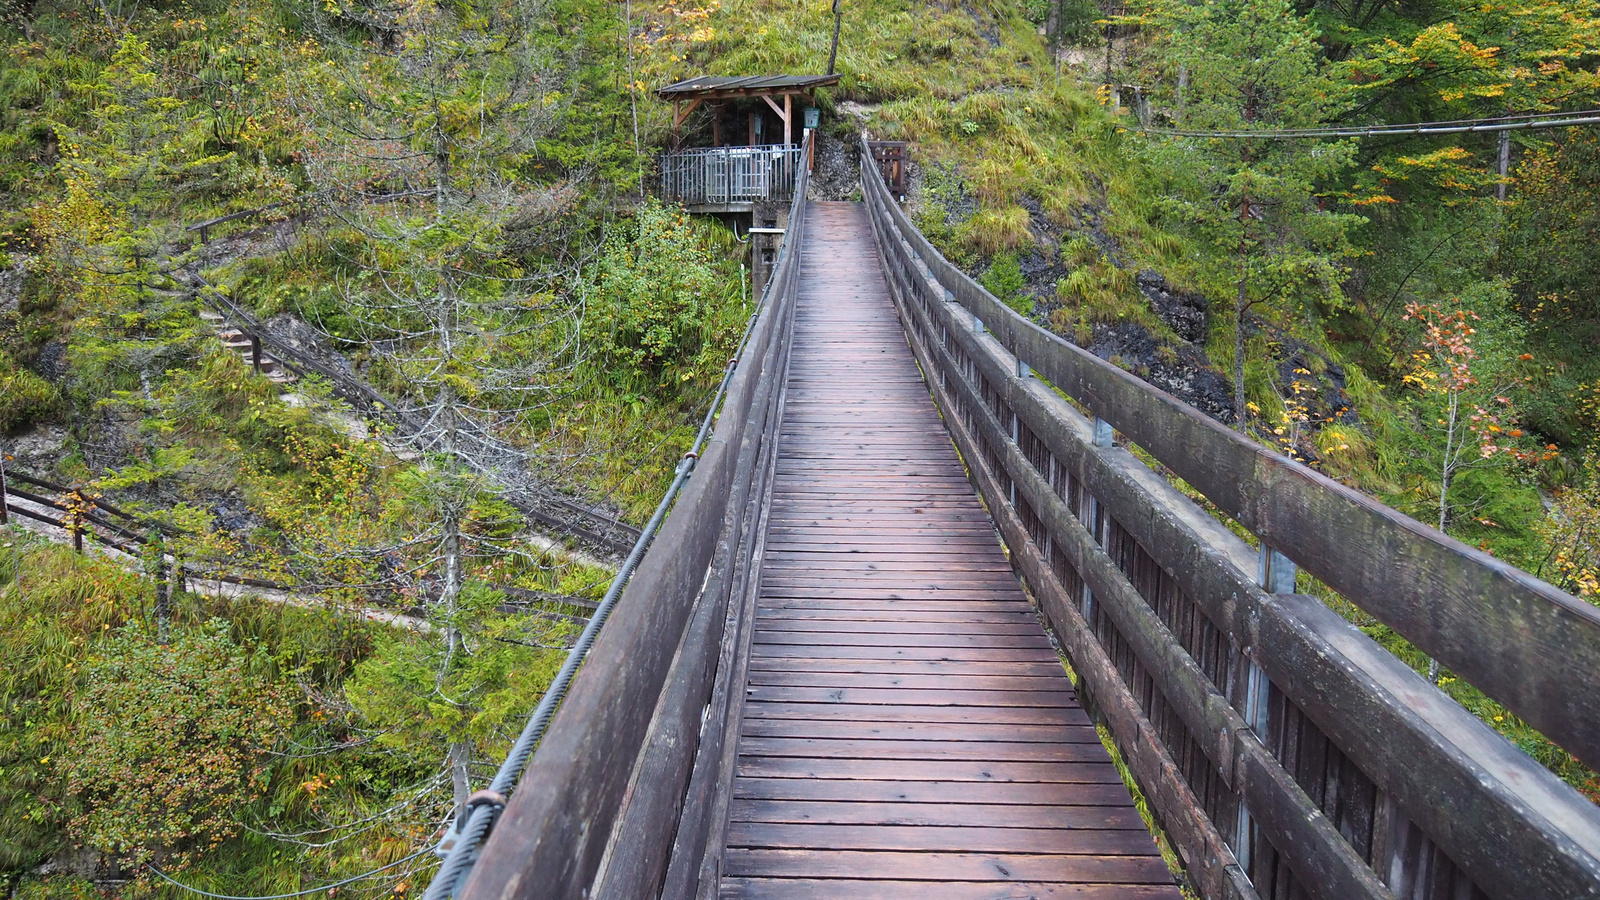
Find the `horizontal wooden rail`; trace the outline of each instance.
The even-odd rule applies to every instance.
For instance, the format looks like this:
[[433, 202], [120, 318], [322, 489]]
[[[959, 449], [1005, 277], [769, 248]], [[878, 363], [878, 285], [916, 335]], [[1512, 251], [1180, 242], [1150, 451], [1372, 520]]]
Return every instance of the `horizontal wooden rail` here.
[[1591, 767], [1600, 768], [1600, 609], [1441, 533], [1299, 463], [1248, 440], [1177, 399], [1016, 314], [940, 255], [894, 206], [888, 212], [911, 247], [951, 299], [964, 308], [1010, 352], [1150, 454], [1262, 540], [1509, 709]]
[[[945, 261], [908, 222], [872, 165], [862, 167], [863, 190], [911, 344], [1017, 564], [1092, 698], [1205, 897], [1600, 897], [1600, 810], [1321, 603], [1293, 593], [1292, 567], [1274, 549], [1317, 573], [1335, 563], [1361, 571], [1329, 583], [1405, 622], [1406, 597], [1437, 591], [1444, 609], [1481, 603], [1492, 613], [1448, 615], [1408, 636], [1435, 655], [1495, 654], [1508, 669], [1484, 675], [1511, 697], [1523, 692], [1505, 685], [1539, 665], [1532, 679], [1561, 694], [1533, 706], [1534, 715], [1593, 706], [1596, 670], [1575, 671], [1598, 650], [1585, 627], [1596, 618], [1588, 606], [1213, 424], [1185, 405], [1022, 319]], [[1248, 527], [1266, 532], [1266, 550], [1254, 549], [1111, 439], [1113, 425]], [[1580, 747], [1592, 722], [1559, 732]], [[1081, 415], [1057, 390], [1090, 408], [1099, 421]], [[1562, 621], [1578, 630], [1557, 640], [1551, 631]]]
[[[671, 865], [685, 865], [687, 857], [673, 850], [699, 832], [698, 854], [705, 853], [704, 835], [711, 827], [711, 812], [688, 786], [721, 755], [720, 734], [702, 730], [702, 717], [716, 715], [718, 685], [728, 681], [723, 649], [743, 552], [756, 527], [752, 501], [763, 493], [761, 474], [775, 440], [804, 219], [806, 178], [803, 169], [796, 185], [789, 230], [750, 339], [738, 363], [712, 437], [691, 478], [594, 645], [489, 838], [461, 896], [472, 899], [521, 896], [638, 898], [657, 895]], [[698, 858], [686, 863], [698, 873]]]
[[209, 243], [211, 229], [216, 226], [240, 220], [257, 217], [273, 210], [290, 205], [304, 206], [309, 202], [309, 198], [302, 197], [270, 203], [259, 207], [239, 211], [185, 226], [185, 232], [198, 232], [201, 245]]

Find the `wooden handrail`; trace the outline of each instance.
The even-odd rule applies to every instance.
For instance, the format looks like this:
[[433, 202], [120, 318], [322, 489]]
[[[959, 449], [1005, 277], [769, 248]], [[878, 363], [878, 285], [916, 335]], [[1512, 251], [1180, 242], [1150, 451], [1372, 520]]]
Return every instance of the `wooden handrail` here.
[[[908, 222], [863, 152], [863, 187], [887, 272], [920, 362], [1016, 563], [1057, 633], [1091, 696], [1206, 898], [1291, 896], [1296, 890], [1328, 899], [1417, 895], [1600, 897], [1600, 810], [1317, 600], [1263, 588], [1255, 551], [1126, 450], [1109, 445], [1112, 425], [1282, 552], [1474, 681], [1582, 756], [1595, 750], [1598, 616], [1585, 604], [1235, 435], [1170, 397], [1019, 317], [941, 257]], [[1413, 608], [1432, 592], [1434, 620], [1419, 621]], [[1104, 421], [1088, 420], [1055, 392], [1059, 388]], [[1548, 695], [1530, 697], [1524, 677]]]
[[712, 715], [728, 672], [718, 663], [731, 604], [744, 605], [737, 592], [740, 551], [756, 527], [749, 500], [762, 494], [763, 455], [775, 441], [805, 212], [805, 174], [797, 183], [787, 235], [748, 345], [735, 370], [720, 417], [689, 482], [620, 599], [521, 778], [460, 895], [468, 899], [517, 895], [517, 885], [535, 886], [541, 896], [655, 897], [671, 863], [683, 866], [689, 857], [673, 853], [674, 843], [699, 830], [701, 855], [716, 823], [710, 809], [695, 805], [689, 786], [720, 754], [720, 746], [699, 747], [703, 716]]
[[1005, 348], [1161, 462], [1251, 532], [1519, 716], [1592, 768], [1600, 768], [1600, 610], [1494, 557], [1466, 545], [1304, 465], [1254, 443], [1170, 395], [1016, 314], [939, 254], [892, 204], [888, 214], [946, 292], [984, 325]]

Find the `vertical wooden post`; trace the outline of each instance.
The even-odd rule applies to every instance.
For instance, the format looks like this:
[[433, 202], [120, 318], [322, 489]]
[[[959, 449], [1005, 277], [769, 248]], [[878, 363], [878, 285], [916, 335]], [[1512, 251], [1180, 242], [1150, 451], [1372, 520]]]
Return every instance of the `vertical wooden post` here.
[[1284, 555], [1262, 542], [1258, 559], [1258, 585], [1270, 593], [1278, 593], [1287, 594], [1294, 593], [1297, 570], [1295, 563]]
[[260, 375], [261, 369], [261, 340], [259, 335], [253, 333], [250, 335], [251, 351], [251, 361], [253, 372]]
[[[1268, 738], [1271, 683], [1266, 674], [1247, 654], [1243, 659], [1243, 695], [1240, 699], [1240, 711], [1251, 729], [1263, 742]], [[1262, 541], [1259, 550], [1257, 579], [1259, 586], [1269, 593], [1286, 594], [1294, 592], [1297, 569], [1294, 562]], [[1241, 799], [1238, 807], [1234, 845], [1237, 859], [1247, 874], [1250, 869], [1253, 852], [1253, 840], [1255, 831], [1251, 814]]]
[[792, 126], [793, 94], [785, 94], [783, 115], [784, 125], [784, 133], [783, 142], [786, 147], [792, 145]]
[[79, 553], [83, 553], [83, 527], [81, 507], [84, 501], [81, 492], [74, 490], [67, 495], [68, 504], [70, 508], [66, 521], [72, 540], [74, 550]]
[[4, 451], [0, 448], [0, 525], [4, 525], [9, 524], [9, 514], [6, 502], [6, 483], [4, 457]]

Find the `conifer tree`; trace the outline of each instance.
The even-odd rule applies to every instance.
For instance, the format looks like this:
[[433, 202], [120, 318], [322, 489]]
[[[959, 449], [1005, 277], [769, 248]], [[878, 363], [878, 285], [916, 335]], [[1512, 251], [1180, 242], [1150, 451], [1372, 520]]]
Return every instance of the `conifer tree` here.
[[[1209, 276], [1217, 289], [1227, 284], [1233, 303], [1235, 428], [1246, 429], [1245, 353], [1252, 311], [1258, 307], [1283, 310], [1308, 303], [1342, 304], [1340, 263], [1352, 253], [1345, 233], [1360, 218], [1327, 210], [1318, 194], [1319, 185], [1346, 169], [1353, 149], [1344, 143], [1279, 141], [1263, 136], [1178, 140], [1157, 150], [1183, 189], [1170, 201], [1180, 217], [1190, 222], [1216, 249], [1217, 265]], [[1184, 128], [1245, 134], [1320, 124], [1333, 102], [1333, 86], [1320, 70], [1315, 33], [1286, 0], [1212, 0], [1198, 5], [1163, 3], [1156, 18], [1164, 30], [1171, 70], [1185, 72], [1186, 84], [1169, 98], [1184, 109]]]
[[191, 259], [173, 214], [185, 199], [212, 187], [232, 155], [206, 152], [205, 112], [192, 110], [162, 81], [147, 42], [132, 33], [122, 39], [110, 63], [93, 81], [71, 86], [87, 98], [93, 113], [84, 126], [55, 125], [62, 150], [64, 190], [58, 202], [40, 207], [35, 219], [46, 250], [41, 264], [78, 290], [77, 327], [91, 330], [110, 343], [102, 349], [114, 356], [146, 357], [130, 364], [147, 377], [150, 354], [163, 348], [150, 340], [166, 329], [183, 327], [173, 315], [181, 310], [175, 301], [183, 295], [172, 275]]
[[[426, 423], [414, 438], [429, 457], [418, 493], [419, 526], [414, 545], [429, 548], [420, 565], [438, 592], [431, 603], [443, 641], [434, 682], [424, 688], [452, 705], [470, 706], [470, 698], [440, 692], [470, 648], [463, 597], [471, 559], [492, 550], [491, 542], [463, 527], [508, 462], [500, 434], [526, 432], [524, 417], [559, 396], [577, 350], [577, 313], [557, 270], [538, 269], [506, 252], [508, 231], [559, 214], [562, 191], [533, 184], [522, 167], [538, 140], [550, 132], [562, 107], [562, 65], [544, 42], [545, 10], [536, 0], [483, 0], [449, 5], [420, 0], [367, 4], [336, 1], [314, 7], [322, 39], [334, 52], [298, 92], [307, 132], [307, 171], [351, 236], [342, 315], [326, 326], [376, 359], [374, 376]], [[465, 800], [474, 748], [466, 731], [453, 729], [449, 752], [456, 802]]]

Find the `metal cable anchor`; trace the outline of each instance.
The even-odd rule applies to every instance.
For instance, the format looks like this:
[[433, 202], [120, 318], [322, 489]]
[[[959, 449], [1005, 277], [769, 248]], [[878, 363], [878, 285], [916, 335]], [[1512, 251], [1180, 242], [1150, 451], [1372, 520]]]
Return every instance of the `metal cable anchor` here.
[[452, 824], [433, 851], [434, 855], [442, 859], [447, 858], [463, 834], [474, 808], [478, 806], [487, 806], [492, 808], [491, 812], [497, 819], [498, 813], [506, 806], [507, 798], [501, 793], [487, 789], [480, 789], [469, 796], [458, 811]]

